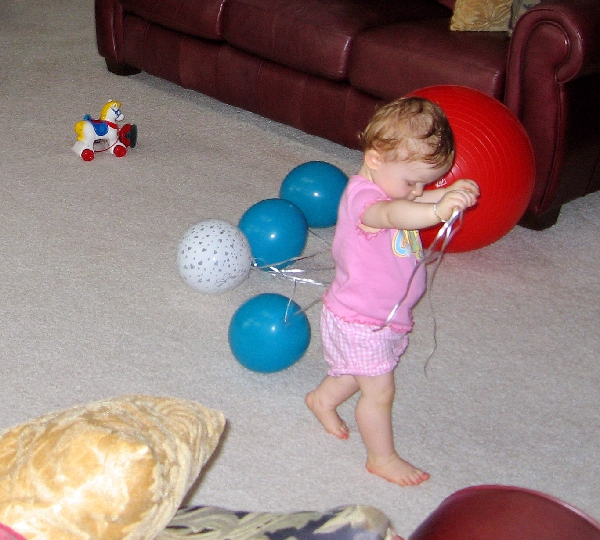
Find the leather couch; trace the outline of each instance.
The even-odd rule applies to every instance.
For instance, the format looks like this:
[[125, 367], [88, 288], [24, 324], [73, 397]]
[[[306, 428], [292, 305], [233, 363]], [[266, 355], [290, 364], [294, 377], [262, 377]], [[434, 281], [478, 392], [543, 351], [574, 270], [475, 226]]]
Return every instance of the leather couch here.
[[537, 169], [534, 193], [521, 224], [536, 230], [555, 224], [562, 204], [600, 189], [600, 0], [544, 0], [520, 17], [510, 38], [506, 32], [459, 32], [448, 29], [452, 10], [433, 0], [95, 0], [97, 46], [110, 71], [124, 76], [142, 71], [352, 148], [358, 148], [357, 136], [379, 104], [430, 85], [455, 84], [476, 88], [504, 102], [521, 120], [533, 144]]

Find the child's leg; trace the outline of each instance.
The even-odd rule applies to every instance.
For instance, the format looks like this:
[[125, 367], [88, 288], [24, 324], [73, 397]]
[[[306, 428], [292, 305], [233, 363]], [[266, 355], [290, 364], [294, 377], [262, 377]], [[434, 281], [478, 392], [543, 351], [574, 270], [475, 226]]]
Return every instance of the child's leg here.
[[349, 435], [349, 431], [347, 426], [337, 413], [337, 407], [358, 391], [359, 387], [355, 377], [351, 375], [344, 375], [337, 377], [327, 376], [316, 389], [309, 393], [306, 397], [306, 404], [328, 432], [341, 439], [347, 439]]
[[356, 379], [360, 388], [361, 394], [356, 407], [356, 418], [359, 430], [367, 450], [367, 468], [370, 472], [402, 486], [417, 485], [429, 478], [429, 474], [422, 471], [399, 457], [395, 449], [392, 422], [392, 408], [395, 391], [394, 373], [390, 372], [379, 376], [357, 376]]

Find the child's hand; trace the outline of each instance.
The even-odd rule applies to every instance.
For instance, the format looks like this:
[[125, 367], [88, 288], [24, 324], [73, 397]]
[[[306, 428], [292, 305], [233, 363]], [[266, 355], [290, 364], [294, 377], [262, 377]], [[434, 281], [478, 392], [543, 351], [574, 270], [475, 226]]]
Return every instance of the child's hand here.
[[[446, 221], [450, 219], [455, 209], [461, 211], [475, 205], [480, 191], [474, 182], [468, 186], [472, 188], [474, 185], [475, 191], [471, 191], [471, 189], [465, 189], [459, 188], [455, 189], [453, 184], [449, 190], [444, 195], [440, 201], [434, 206], [434, 212], [439, 219]], [[473, 182], [471, 181], [463, 181], [466, 182]]]
[[447, 191], [458, 190], [468, 191], [476, 197], [479, 197], [480, 193], [479, 186], [475, 181], [468, 179], [462, 179], [455, 182], [446, 188]]

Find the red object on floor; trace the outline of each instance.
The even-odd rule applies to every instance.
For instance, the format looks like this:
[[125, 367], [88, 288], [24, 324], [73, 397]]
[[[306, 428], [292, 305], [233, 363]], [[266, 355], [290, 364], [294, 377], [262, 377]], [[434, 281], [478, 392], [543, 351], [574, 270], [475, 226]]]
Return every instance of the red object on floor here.
[[517, 487], [488, 485], [490, 486], [473, 486], [456, 492], [443, 501], [437, 509], [410, 535], [409, 540], [600, 540], [600, 524], [579, 510], [560, 500], [540, 492]]
[[[465, 212], [462, 225], [448, 245], [447, 252], [461, 252], [479, 249], [500, 239], [515, 226], [526, 210], [533, 192], [535, 176], [535, 161], [531, 143], [522, 125], [513, 113], [499, 101], [477, 90], [460, 86], [431, 86], [415, 91], [411, 95], [424, 97], [438, 104], [446, 113], [455, 138], [456, 153], [453, 167], [436, 185], [450, 185], [458, 179], [473, 179], [479, 184], [481, 194], [476, 206]], [[421, 231], [421, 236], [424, 246], [429, 246], [440, 228], [436, 227]]]

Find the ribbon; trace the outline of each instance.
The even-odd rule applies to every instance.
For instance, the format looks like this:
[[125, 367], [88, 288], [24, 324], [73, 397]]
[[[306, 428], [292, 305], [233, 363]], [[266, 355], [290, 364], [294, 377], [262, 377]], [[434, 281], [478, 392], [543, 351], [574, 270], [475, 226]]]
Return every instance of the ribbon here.
[[438, 232], [428, 249], [424, 251], [424, 255], [413, 270], [409, 280], [404, 294], [394, 307], [383, 324], [373, 331], [379, 331], [388, 326], [399, 308], [406, 299], [414, 278], [418, 270], [424, 265], [434, 263], [433, 269], [431, 273], [431, 281], [432, 281], [441, 260], [449, 243], [462, 224], [463, 213], [455, 208], [450, 219], [445, 222]]

